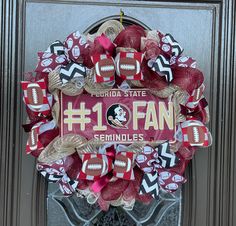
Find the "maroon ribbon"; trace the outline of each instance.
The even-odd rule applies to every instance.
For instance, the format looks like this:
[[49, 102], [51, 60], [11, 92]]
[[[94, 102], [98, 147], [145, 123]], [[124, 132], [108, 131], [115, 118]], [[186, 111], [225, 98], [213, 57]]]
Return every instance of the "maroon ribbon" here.
[[95, 40], [96, 41], [104, 48], [104, 51], [105, 49], [107, 53], [108, 52], [112, 57], [115, 47], [116, 47], [114, 43], [111, 42], [109, 38], [107, 38], [103, 33], [102, 35], [97, 37]]
[[26, 124], [22, 124], [22, 126], [25, 132], [30, 132], [34, 125], [40, 122], [45, 119], [48, 119], [50, 122], [53, 118], [52, 115], [45, 116], [41, 115], [42, 116], [39, 116], [30, 122], [31, 123]]
[[102, 177], [98, 180], [93, 183], [90, 188], [95, 192], [97, 192], [95, 193], [99, 192], [109, 183], [113, 176], [112, 172], [109, 172], [108, 174]]
[[204, 110], [208, 105], [208, 104], [205, 98], [202, 98], [199, 102], [198, 106], [195, 109], [191, 110], [187, 107], [183, 105], [180, 104], [181, 110], [181, 114], [182, 114], [188, 117], [194, 117], [198, 119], [199, 119], [204, 122], [206, 119], [205, 111]]

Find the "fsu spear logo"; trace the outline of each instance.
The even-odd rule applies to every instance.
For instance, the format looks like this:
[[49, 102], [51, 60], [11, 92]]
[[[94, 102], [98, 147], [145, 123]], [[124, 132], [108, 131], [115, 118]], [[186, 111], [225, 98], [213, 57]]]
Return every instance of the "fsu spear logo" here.
[[129, 129], [128, 128], [127, 124], [128, 126], [130, 116], [128, 107], [125, 106], [120, 104], [114, 104], [110, 106], [107, 111], [106, 117], [108, 124], [112, 127], [125, 129]]

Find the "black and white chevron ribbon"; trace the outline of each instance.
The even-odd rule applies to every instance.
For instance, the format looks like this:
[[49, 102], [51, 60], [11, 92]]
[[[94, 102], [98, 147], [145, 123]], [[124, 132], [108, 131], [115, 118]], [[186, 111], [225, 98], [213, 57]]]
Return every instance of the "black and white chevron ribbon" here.
[[65, 48], [63, 44], [63, 43], [58, 40], [54, 42], [48, 47], [49, 48], [45, 51], [48, 52], [58, 55], [65, 55]]
[[158, 154], [158, 158], [160, 162], [159, 164], [164, 168], [169, 168], [175, 166], [179, 159], [178, 158], [175, 154], [170, 151], [170, 148], [168, 140], [167, 142], [161, 144], [157, 146]]
[[45, 177], [45, 179], [50, 183], [59, 183], [59, 187], [61, 191], [64, 195], [69, 195], [74, 194], [72, 193], [76, 190], [78, 183], [78, 181], [70, 179], [67, 175], [68, 174], [60, 175], [56, 175], [48, 173], [45, 171], [43, 170], [39, 172]]
[[152, 172], [154, 173], [145, 173], [142, 180], [139, 192], [139, 194], [151, 194], [154, 199], [158, 199], [159, 191], [158, 179], [158, 175], [157, 172]]
[[167, 34], [166, 33], [165, 38], [171, 46], [172, 48], [172, 56], [179, 56], [183, 51], [183, 49], [179, 44], [173, 37], [171, 34]]
[[56, 175], [50, 174], [43, 170], [39, 172], [44, 176], [47, 181], [51, 183], [55, 183], [62, 179], [63, 177], [63, 175]]
[[72, 80], [72, 79], [77, 80], [79, 80], [82, 84], [84, 80], [84, 78], [86, 75], [86, 69], [83, 65], [72, 62], [65, 66], [61, 68], [60, 73], [60, 78], [63, 84], [65, 84]]
[[152, 69], [154, 71], [158, 73], [160, 73], [160, 75], [165, 76], [166, 80], [169, 82], [171, 82], [173, 80], [173, 76], [170, 64], [168, 60], [165, 59], [167, 58], [163, 57], [165, 56], [159, 55], [156, 59], [155, 61], [151, 60], [149, 60], [148, 64]]

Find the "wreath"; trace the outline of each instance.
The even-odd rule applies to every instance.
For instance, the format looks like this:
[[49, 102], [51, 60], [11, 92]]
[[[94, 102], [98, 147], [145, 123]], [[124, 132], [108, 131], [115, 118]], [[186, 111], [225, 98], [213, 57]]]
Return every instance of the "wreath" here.
[[[53, 42], [44, 52], [38, 52], [38, 63], [34, 72], [25, 73], [25, 81], [20, 82], [23, 92], [23, 98], [28, 116], [27, 123], [23, 125], [24, 130], [30, 134], [26, 146], [26, 153], [32, 155], [37, 158], [37, 170], [50, 182], [58, 184], [61, 191], [66, 197], [75, 194], [86, 199], [91, 204], [98, 202], [102, 210], [107, 210], [109, 205], [120, 206], [131, 210], [136, 200], [146, 203], [159, 197], [160, 192], [175, 192], [186, 180], [183, 174], [198, 147], [208, 147], [211, 143], [211, 136], [206, 125], [209, 121], [209, 114], [208, 105], [204, 95], [204, 77], [201, 71], [196, 68], [196, 62], [193, 58], [183, 55], [183, 49], [171, 34], [165, 34], [156, 30], [146, 30], [137, 25], [124, 27], [119, 21], [111, 20], [102, 24], [95, 34], [81, 34], [77, 30], [67, 37], [64, 42], [58, 41]], [[82, 106], [97, 102], [102, 99], [104, 103], [111, 102], [104, 113], [103, 108], [96, 108], [99, 117], [106, 117], [106, 124], [99, 136], [91, 137], [92, 132], [89, 126], [94, 122], [84, 116], [89, 109], [78, 110], [76, 118], [70, 115], [77, 102]], [[171, 103], [173, 108], [172, 117], [173, 128], [169, 130], [158, 128], [155, 112], [157, 103], [166, 104]], [[128, 142], [127, 137], [131, 131], [128, 122], [133, 117], [137, 119], [136, 131], [142, 128], [141, 121], [145, 118], [147, 125], [145, 139], [141, 136]], [[149, 98], [149, 105], [142, 105], [132, 117], [129, 102], [136, 100], [135, 94], [141, 97], [135, 103]], [[163, 114], [164, 120], [171, 116], [164, 106], [157, 114]], [[62, 112], [63, 104], [66, 99], [72, 108]], [[109, 95], [119, 95], [119, 99], [107, 99]], [[73, 120], [77, 122], [73, 130], [68, 128], [74, 124], [69, 124]], [[67, 132], [65, 134], [62, 124], [67, 122]], [[117, 132], [114, 137], [108, 134], [110, 130]], [[119, 136], [126, 132], [125, 142]], [[107, 136], [111, 137], [109, 141], [99, 139]], [[64, 112], [68, 112], [67, 119], [62, 117]], [[121, 143], [112, 139], [121, 139]], [[140, 112], [149, 107], [146, 112]]]

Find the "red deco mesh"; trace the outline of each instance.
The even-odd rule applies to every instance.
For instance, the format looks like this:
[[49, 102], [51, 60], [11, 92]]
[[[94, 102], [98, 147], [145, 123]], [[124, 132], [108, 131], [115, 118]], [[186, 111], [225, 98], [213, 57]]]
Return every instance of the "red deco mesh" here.
[[82, 161], [76, 151], [75, 153], [67, 157], [66, 156], [66, 160], [65, 162], [67, 166], [67, 168], [66, 172], [69, 177], [70, 178], [74, 180], [76, 180], [77, 177], [82, 167]]
[[123, 192], [128, 187], [129, 183], [130, 182], [122, 179], [117, 179], [116, 181], [112, 182], [111, 182], [106, 186], [102, 189], [101, 193], [101, 197], [103, 200], [108, 201], [117, 200]]
[[114, 182], [110, 182], [107, 186], [103, 188], [101, 192], [101, 196], [99, 197], [98, 202], [99, 205], [102, 210], [108, 210], [110, 201], [118, 199], [122, 194], [125, 201], [130, 201], [135, 198], [147, 204], [151, 202], [153, 200], [151, 196], [152, 195], [139, 195], [138, 193], [140, 188], [140, 184], [142, 179], [143, 173], [138, 167], [135, 167], [134, 170], [135, 180], [133, 181], [127, 181], [119, 179]]
[[[87, 67], [88, 68], [92, 68], [94, 66], [91, 59], [91, 54], [92, 56], [91, 51], [92, 51], [90, 46], [88, 47], [83, 49], [83, 51], [81, 53], [81, 57], [83, 60], [83, 65]], [[75, 62], [80, 63], [81, 63], [79, 59]]]
[[55, 129], [45, 131], [45, 132], [39, 135], [39, 140], [44, 147], [46, 147], [53, 139], [59, 135], [59, 128], [55, 128]]
[[128, 27], [122, 31], [120, 33], [116, 38], [114, 41], [114, 42], [117, 46], [118, 47], [132, 48], [140, 52], [141, 41], [141, 37], [145, 37], [145, 32], [143, 28], [139, 26], [135, 25], [133, 25]]

